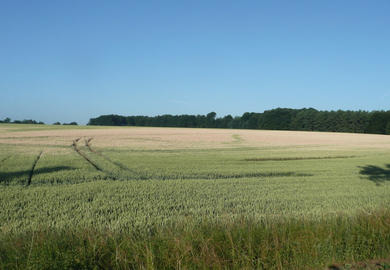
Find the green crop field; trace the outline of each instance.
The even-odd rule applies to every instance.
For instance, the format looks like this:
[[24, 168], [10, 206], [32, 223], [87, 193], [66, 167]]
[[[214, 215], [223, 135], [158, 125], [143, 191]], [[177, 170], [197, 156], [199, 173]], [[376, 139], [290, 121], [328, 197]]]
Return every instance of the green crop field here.
[[276, 269], [323, 268], [332, 263], [352, 263], [375, 259], [385, 259], [390, 256], [390, 136], [360, 134], [278, 131], [121, 127], [83, 127], [0, 124], [0, 267], [4, 269], [82, 268], [155, 269], [239, 268]]

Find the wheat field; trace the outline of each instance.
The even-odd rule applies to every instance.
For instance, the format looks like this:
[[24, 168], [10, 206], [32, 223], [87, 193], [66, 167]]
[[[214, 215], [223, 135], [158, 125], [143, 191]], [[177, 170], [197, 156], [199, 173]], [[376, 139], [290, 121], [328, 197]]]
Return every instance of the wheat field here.
[[183, 228], [188, 232], [206, 224], [224, 224], [228, 226], [247, 220], [255, 223], [289, 220], [304, 220], [308, 222], [322, 222], [336, 218], [354, 218], [364, 213], [370, 215], [387, 208], [390, 203], [390, 136], [361, 134], [279, 131], [127, 127], [78, 127], [2, 124], [0, 128], [0, 210], [0, 230], [3, 237], [23, 235], [39, 231], [57, 232], [92, 229], [101, 232], [109, 231], [116, 234], [137, 233], [144, 235], [156, 230]]

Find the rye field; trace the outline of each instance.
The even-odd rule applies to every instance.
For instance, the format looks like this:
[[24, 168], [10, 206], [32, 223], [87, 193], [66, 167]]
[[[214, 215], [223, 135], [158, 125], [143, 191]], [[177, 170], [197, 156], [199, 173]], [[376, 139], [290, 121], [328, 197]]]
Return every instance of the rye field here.
[[264, 269], [378, 269], [390, 269], [390, 136], [380, 135], [339, 133], [219, 129], [67, 126], [0, 124], [0, 269]]

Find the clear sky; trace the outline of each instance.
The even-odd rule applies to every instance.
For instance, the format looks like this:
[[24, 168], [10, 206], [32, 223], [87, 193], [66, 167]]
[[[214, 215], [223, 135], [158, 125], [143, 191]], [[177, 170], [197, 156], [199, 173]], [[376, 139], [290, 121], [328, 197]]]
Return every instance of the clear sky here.
[[0, 118], [33, 119], [51, 123], [57, 121], [86, 123], [89, 118], [105, 114], [138, 115], [178, 114], [205, 114], [213, 110], [220, 116], [228, 114], [240, 115], [244, 112], [259, 112], [278, 107], [312, 107], [323, 110], [349, 109], [354, 110], [390, 109], [390, 1], [331, 0], [327, 1], [227, 1], [200, 0], [196, 1], [143, 1], [53, 0], [41, 1], [0, 0]]

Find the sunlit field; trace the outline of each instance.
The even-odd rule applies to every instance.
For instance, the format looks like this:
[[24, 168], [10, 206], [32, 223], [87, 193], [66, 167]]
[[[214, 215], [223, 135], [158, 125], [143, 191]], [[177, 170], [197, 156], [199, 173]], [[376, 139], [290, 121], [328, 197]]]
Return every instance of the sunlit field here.
[[[0, 219], [2, 268], [45, 268], [43, 261], [51, 258], [59, 263], [58, 267], [88, 268], [92, 265], [125, 269], [144, 268], [238, 268], [280, 269], [323, 268], [330, 264], [384, 258], [390, 255], [390, 245], [383, 242], [389, 240], [390, 222], [388, 207], [390, 203], [390, 136], [381, 135], [313, 132], [211, 129], [118, 127], [89, 127], [0, 124]], [[80, 253], [79, 246], [95, 255], [75, 259]], [[69, 257], [56, 257], [49, 250], [58, 250]], [[281, 242], [276, 246], [275, 239]]]

